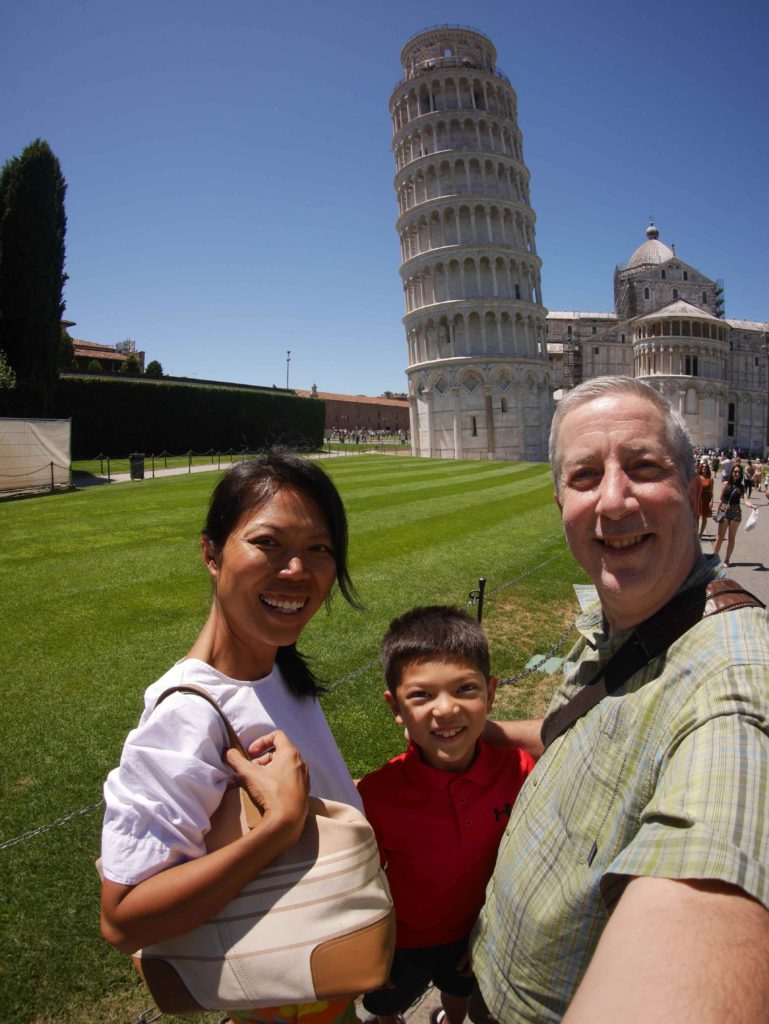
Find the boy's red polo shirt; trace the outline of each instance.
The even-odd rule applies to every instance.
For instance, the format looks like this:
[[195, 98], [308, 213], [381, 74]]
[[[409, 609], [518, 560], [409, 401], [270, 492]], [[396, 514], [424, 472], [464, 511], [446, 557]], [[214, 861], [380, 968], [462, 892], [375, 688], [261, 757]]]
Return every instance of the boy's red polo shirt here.
[[469, 933], [484, 901], [486, 885], [494, 868], [498, 846], [520, 787], [534, 765], [532, 758], [521, 749], [492, 747], [479, 740], [476, 757], [467, 771], [456, 773], [434, 768], [422, 762], [418, 748], [411, 744], [408, 750], [361, 780], [358, 787], [367, 816], [375, 832], [392, 893], [397, 919], [397, 947], [406, 948], [432, 946], [458, 940]]

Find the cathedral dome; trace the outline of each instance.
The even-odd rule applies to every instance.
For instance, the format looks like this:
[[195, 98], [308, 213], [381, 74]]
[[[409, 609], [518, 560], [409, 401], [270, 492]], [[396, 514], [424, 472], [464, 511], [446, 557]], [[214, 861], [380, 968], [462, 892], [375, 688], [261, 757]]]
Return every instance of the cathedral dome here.
[[659, 241], [659, 232], [655, 224], [651, 223], [646, 231], [647, 241], [638, 247], [628, 261], [627, 267], [630, 268], [645, 265], [658, 265], [664, 263], [673, 258], [675, 254], [671, 248]]

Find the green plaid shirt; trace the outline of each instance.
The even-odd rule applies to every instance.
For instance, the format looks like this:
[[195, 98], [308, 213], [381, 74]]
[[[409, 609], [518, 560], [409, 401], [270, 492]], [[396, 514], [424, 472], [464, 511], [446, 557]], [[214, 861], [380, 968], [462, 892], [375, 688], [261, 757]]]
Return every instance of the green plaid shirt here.
[[[769, 908], [769, 611], [750, 607], [705, 618], [552, 743], [521, 790], [500, 847], [496, 866], [473, 938], [472, 963], [490, 1013], [502, 1023], [560, 1021], [590, 961], [605, 924], [630, 876], [716, 879], [737, 885]], [[576, 621], [582, 636], [567, 659], [567, 674], [549, 709], [561, 707], [614, 654], [629, 632], [607, 636], [597, 598]], [[720, 563], [712, 556], [700, 559], [683, 587], [721, 575]]]

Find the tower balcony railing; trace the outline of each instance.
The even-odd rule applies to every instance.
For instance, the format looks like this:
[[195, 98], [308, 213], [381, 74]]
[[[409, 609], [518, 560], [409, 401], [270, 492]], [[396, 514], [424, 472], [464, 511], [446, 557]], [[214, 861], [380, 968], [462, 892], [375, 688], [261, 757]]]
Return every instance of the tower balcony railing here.
[[406, 74], [393, 87], [393, 92], [406, 83], [433, 71], [449, 68], [458, 68], [466, 70], [475, 70], [494, 75], [502, 80], [512, 88], [510, 80], [500, 69], [492, 65], [485, 65], [466, 58], [451, 56], [431, 57], [412, 66]]

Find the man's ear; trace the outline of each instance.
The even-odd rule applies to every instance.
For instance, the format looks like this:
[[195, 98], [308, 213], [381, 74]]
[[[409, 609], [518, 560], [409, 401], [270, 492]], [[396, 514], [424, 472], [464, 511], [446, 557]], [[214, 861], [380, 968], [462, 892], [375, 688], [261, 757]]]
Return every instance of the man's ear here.
[[553, 495], [553, 499], [560, 513], [563, 513], [563, 508], [562, 503], [557, 493], [554, 490]]
[[397, 723], [403, 725], [404, 723], [396, 697], [388, 689], [384, 693], [384, 698], [388, 705]]
[[202, 559], [207, 570], [213, 579], [216, 579], [218, 575], [218, 566], [216, 558], [215, 550], [209, 538], [203, 535], [200, 540]]
[[687, 490], [689, 501], [695, 521], [699, 516], [700, 499], [702, 488], [700, 477], [697, 473], [689, 482]]
[[490, 712], [494, 704], [498, 682], [497, 677], [491, 676], [488, 681], [487, 686], [487, 712]]

